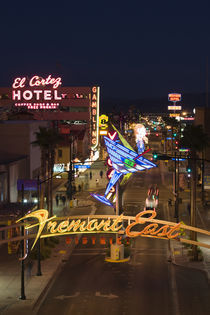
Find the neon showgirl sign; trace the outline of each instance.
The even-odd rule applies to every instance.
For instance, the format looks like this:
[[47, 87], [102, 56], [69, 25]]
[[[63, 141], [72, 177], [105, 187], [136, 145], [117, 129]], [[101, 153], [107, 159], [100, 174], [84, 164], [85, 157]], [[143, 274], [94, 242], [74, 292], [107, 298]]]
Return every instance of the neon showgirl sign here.
[[[13, 89], [12, 94], [12, 101], [21, 101], [14, 104], [17, 107], [26, 107], [29, 109], [56, 109], [59, 105], [58, 101], [62, 99], [62, 95], [59, 95], [57, 89], [62, 83], [60, 77], [54, 78], [50, 75], [45, 79], [36, 75], [29, 79], [25, 77], [19, 77], [15, 79], [12, 85]], [[46, 90], [47, 85], [50, 87]]]
[[[38, 226], [37, 234], [33, 235], [35, 238], [32, 248], [32, 250], [39, 237], [42, 238], [65, 235], [80, 234], [112, 233], [126, 236], [132, 238], [139, 237], [137, 236], [156, 238], [168, 240], [174, 240], [203, 247], [210, 248], [209, 244], [199, 242], [182, 238], [182, 230], [194, 231], [206, 235], [210, 236], [210, 232], [202, 229], [190, 226], [184, 224], [155, 219], [157, 214], [155, 210], [145, 210], [138, 213], [136, 217], [120, 215], [121, 216], [111, 215], [84, 215], [76, 217], [71, 216], [67, 217], [57, 218], [54, 216], [48, 219], [48, 211], [44, 209], [40, 209], [28, 214], [16, 221], [17, 222], [33, 218], [38, 219], [38, 223], [32, 224], [30, 223], [25, 226], [25, 229], [31, 229]], [[145, 215], [149, 215], [149, 217], [145, 217]]]

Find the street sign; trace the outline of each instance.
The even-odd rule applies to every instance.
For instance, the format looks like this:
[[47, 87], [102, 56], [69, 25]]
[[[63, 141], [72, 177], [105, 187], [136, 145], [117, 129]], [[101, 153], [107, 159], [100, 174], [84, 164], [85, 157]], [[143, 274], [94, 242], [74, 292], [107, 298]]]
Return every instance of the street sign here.
[[83, 169], [90, 168], [90, 165], [84, 165], [74, 164], [74, 168], [79, 169]]
[[28, 180], [24, 179], [23, 181], [23, 179], [19, 179], [18, 181], [17, 179], [17, 190], [22, 190], [22, 184], [23, 186], [25, 191], [33, 191], [37, 190], [37, 186], [38, 186], [37, 180], [33, 180], [29, 179]]

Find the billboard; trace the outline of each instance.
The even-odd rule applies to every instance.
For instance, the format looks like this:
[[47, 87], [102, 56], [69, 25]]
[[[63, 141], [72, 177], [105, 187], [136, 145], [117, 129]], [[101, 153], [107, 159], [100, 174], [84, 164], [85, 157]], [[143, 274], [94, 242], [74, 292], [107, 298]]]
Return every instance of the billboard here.
[[169, 94], [168, 95], [168, 100], [174, 102], [181, 101], [181, 94], [177, 93], [171, 93]]
[[15, 103], [14, 102], [15, 107], [25, 107], [29, 109], [55, 109], [59, 107], [59, 101], [63, 98], [63, 94], [59, 94], [58, 88], [62, 83], [60, 77], [54, 78], [50, 75], [46, 78], [43, 78], [37, 75], [30, 78], [26, 77], [18, 77], [14, 79], [12, 86], [12, 99]]

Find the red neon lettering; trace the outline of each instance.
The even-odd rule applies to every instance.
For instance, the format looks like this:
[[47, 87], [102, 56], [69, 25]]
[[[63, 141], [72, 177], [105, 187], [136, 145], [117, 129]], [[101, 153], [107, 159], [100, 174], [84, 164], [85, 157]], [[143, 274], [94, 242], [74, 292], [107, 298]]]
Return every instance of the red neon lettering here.
[[83, 237], [82, 240], [82, 244], [87, 244], [88, 242], [88, 241], [87, 237]]
[[51, 100], [52, 99], [51, 92], [50, 90], [45, 90], [44, 93], [44, 100]]
[[39, 100], [40, 100], [40, 95], [42, 92], [42, 90], [35, 90], [33, 91], [35, 95], [36, 93], [36, 99]]
[[26, 80], [25, 76], [24, 78], [16, 78], [13, 83], [12, 87], [15, 88], [20, 88], [18, 87], [22, 88], [26, 85], [24, 84]]
[[92, 237], [91, 240], [92, 240], [92, 244], [95, 245], [96, 241], [96, 237]]
[[[54, 92], [54, 99], [56, 100], [60, 100], [63, 98], [61, 96], [58, 96], [58, 92], [56, 89]], [[63, 97], [64, 99], [66, 94], [62, 94]]]
[[93, 93], [96, 93], [97, 92], [97, 88], [95, 87], [93, 87], [92, 90]]
[[106, 245], [106, 241], [105, 237], [101, 237], [100, 240], [100, 244], [102, 245]]
[[108, 131], [108, 137], [112, 140], [114, 140], [117, 135], [117, 134], [116, 130], [113, 134], [110, 134]]
[[15, 99], [20, 100], [21, 99], [20, 92], [21, 91], [12, 91], [12, 99], [15, 100]]
[[32, 86], [38, 86], [42, 85], [43, 86], [51, 84], [52, 85], [54, 89], [58, 87], [60, 84], [61, 86], [61, 79], [60, 77], [56, 78], [57, 79], [51, 77], [51, 75], [50, 75], [45, 79], [41, 78], [38, 76], [33, 76], [29, 82], [29, 85]]
[[28, 90], [27, 90], [23, 92], [23, 98], [26, 100], [31, 100], [33, 98], [33, 94], [32, 91]]

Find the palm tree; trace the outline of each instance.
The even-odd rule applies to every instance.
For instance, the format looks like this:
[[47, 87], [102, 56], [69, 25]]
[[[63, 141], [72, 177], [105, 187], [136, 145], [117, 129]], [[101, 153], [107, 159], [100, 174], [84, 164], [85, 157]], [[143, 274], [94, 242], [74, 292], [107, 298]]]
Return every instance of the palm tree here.
[[[184, 147], [189, 149], [189, 158], [191, 162], [192, 171], [191, 176], [191, 215], [190, 217], [192, 226], [196, 226], [196, 168], [197, 164], [196, 162], [198, 159], [197, 153], [202, 152], [203, 152], [205, 148], [209, 145], [209, 140], [208, 135], [204, 133], [202, 125], [190, 125], [185, 127], [183, 134], [183, 136], [180, 140], [180, 147]], [[194, 260], [198, 260], [198, 255], [197, 246], [193, 244], [193, 254]], [[191, 232], [191, 239], [195, 241], [197, 240], [197, 233], [195, 232]]]
[[[36, 139], [32, 144], [32, 145], [39, 146], [41, 151], [41, 174], [40, 180], [44, 185], [41, 185], [40, 202], [40, 208], [42, 209], [44, 206], [44, 199], [45, 187], [45, 183], [48, 182], [48, 189], [47, 208], [50, 213], [51, 217], [53, 212], [52, 201], [52, 180], [54, 163], [55, 155], [55, 150], [57, 146], [61, 139], [61, 137], [54, 128], [39, 127], [39, 131], [35, 132], [36, 138]], [[46, 175], [48, 172], [48, 177], [46, 180]]]

